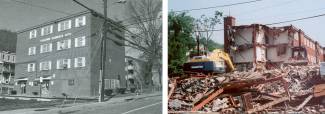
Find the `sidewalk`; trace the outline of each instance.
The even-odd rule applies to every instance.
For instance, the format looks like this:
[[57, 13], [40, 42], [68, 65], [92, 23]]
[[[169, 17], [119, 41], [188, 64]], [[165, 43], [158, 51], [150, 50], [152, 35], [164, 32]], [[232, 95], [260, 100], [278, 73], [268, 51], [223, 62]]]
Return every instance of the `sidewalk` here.
[[156, 93], [144, 94], [136, 96], [117, 97], [115, 99], [114, 97], [110, 99], [109, 100], [104, 102], [86, 103], [68, 104], [64, 105], [64, 108], [57, 107], [39, 108], [35, 108], [21, 109], [15, 110], [1, 111], [0, 114], [36, 114], [40, 114], [44, 111], [57, 112], [61, 110], [70, 110], [78, 108], [76, 109], [82, 109], [85, 107], [95, 107], [102, 106], [105, 104], [111, 104], [120, 103], [132, 100], [134, 100], [151, 97], [160, 96], [163, 94], [160, 92], [154, 92]]

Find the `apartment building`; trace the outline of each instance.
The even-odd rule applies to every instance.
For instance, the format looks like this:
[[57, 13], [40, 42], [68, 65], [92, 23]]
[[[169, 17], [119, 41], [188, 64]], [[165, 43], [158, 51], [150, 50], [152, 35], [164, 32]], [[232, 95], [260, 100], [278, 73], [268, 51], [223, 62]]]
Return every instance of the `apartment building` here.
[[[101, 17], [88, 11], [61, 18], [19, 31], [18, 33], [16, 54], [17, 53], [15, 84], [15, 90], [17, 91], [17, 95], [30, 96], [53, 97], [63, 97], [63, 94], [68, 95], [70, 97], [94, 97], [98, 96], [99, 81], [101, 32], [102, 25], [104, 21]], [[109, 28], [107, 41], [106, 65], [105, 80], [117, 80], [122, 89], [127, 81], [120, 76], [125, 76], [125, 50], [123, 46], [124, 42], [121, 38], [124, 37], [124, 32], [116, 29], [116, 25], [108, 24]], [[113, 23], [117, 25], [113, 20], [108, 19], [109, 23]], [[111, 83], [106, 83], [105, 88]]]
[[10, 94], [10, 91], [13, 90], [14, 81], [15, 71], [14, 73], [15, 67], [15, 63], [16, 57], [15, 53], [11, 53], [6, 51], [2, 51], [1, 53], [0, 51], [0, 94]]
[[255, 68], [260, 65], [270, 67], [278, 67], [279, 65], [288, 64], [296, 65], [297, 64], [319, 64], [319, 62], [324, 61], [324, 52], [323, 48], [319, 43], [308, 36], [301, 30], [291, 25], [287, 26], [277, 27], [271, 27], [267, 25], [260, 24], [242, 25], [235, 25], [235, 18], [230, 16], [224, 18], [224, 48], [226, 52], [230, 54], [234, 63], [239, 70], [244, 70], [248, 69]]

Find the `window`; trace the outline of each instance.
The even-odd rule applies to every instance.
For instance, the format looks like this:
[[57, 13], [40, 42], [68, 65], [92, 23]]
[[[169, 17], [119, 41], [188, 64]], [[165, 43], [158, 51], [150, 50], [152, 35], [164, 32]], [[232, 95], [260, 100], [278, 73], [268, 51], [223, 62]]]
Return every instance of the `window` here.
[[133, 61], [132, 60], [128, 60], [128, 65], [134, 66], [133, 65]]
[[31, 31], [30, 32], [30, 38], [29, 36], [30, 39], [35, 38], [36, 38], [37, 34], [37, 30], [33, 30]]
[[39, 81], [34, 81], [33, 84], [33, 86], [38, 86], [39, 85]]
[[71, 48], [71, 39], [67, 39], [69, 40], [64, 40], [57, 42], [57, 50], [61, 50]]
[[29, 47], [28, 55], [35, 55], [36, 53], [36, 47]]
[[40, 46], [40, 53], [51, 52], [52, 50], [52, 43], [48, 43], [50, 44], [44, 44]]
[[36, 71], [35, 70], [35, 63], [29, 63], [27, 67], [27, 71], [30, 72]]
[[71, 20], [66, 20], [68, 21], [65, 21], [58, 23], [58, 31], [62, 31], [66, 30], [71, 29]]
[[85, 67], [85, 57], [77, 57], [79, 58], [75, 58], [74, 63], [74, 67]]
[[75, 19], [75, 27], [78, 27], [86, 25], [86, 17], [84, 16], [82, 16]]
[[128, 74], [133, 75], [134, 74], [134, 70], [132, 69], [133, 70], [128, 70]]
[[50, 70], [51, 68], [51, 61], [47, 61], [45, 62], [41, 62], [40, 65], [40, 70]]
[[53, 33], [53, 25], [48, 26], [44, 27], [41, 29], [41, 36], [48, 35], [52, 33]]
[[70, 66], [71, 60], [69, 59], [59, 59], [61, 60], [57, 60], [57, 69], [65, 69], [70, 68]]
[[75, 38], [75, 47], [80, 47], [85, 46], [86, 43], [85, 36], [83, 36], [81, 37]]
[[74, 80], [68, 80], [68, 84], [69, 86], [73, 86], [74, 84]]

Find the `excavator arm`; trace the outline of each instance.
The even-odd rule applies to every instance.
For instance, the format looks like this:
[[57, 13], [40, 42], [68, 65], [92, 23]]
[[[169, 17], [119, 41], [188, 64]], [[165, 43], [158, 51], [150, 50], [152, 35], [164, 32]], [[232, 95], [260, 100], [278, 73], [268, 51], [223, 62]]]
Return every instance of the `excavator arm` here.
[[219, 49], [216, 49], [216, 51], [215, 49], [209, 57], [209, 59], [217, 61], [219, 59], [223, 59], [225, 62], [227, 66], [226, 72], [230, 72], [235, 70], [235, 68], [233, 64], [229, 55], [225, 52]]

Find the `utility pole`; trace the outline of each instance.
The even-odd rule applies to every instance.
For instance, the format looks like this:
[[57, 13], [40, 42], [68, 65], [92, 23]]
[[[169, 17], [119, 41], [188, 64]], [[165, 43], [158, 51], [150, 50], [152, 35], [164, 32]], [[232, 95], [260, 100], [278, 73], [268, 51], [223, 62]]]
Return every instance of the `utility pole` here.
[[104, 101], [104, 80], [105, 72], [106, 50], [106, 42], [107, 32], [106, 34], [107, 26], [106, 28], [107, 20], [107, 0], [103, 0], [104, 4], [104, 16], [103, 16], [99, 13], [88, 7], [81, 3], [76, 0], [72, 0], [81, 6], [87, 9], [93, 13], [97, 14], [98, 15], [102, 18], [103, 18], [104, 22], [102, 26], [102, 28], [101, 33], [102, 31], [101, 40], [101, 46], [100, 65], [99, 76], [100, 74], [99, 81], [99, 96], [98, 101], [100, 102]]
[[200, 56], [200, 42], [199, 39], [200, 41], [199, 35], [200, 35], [198, 23], [197, 26], [197, 30], [196, 34], [197, 48], [197, 56]]
[[[108, 69], [105, 68], [106, 64], [106, 48], [107, 30], [107, 19], [108, 21], [107, 12], [107, 0], [103, 0], [104, 11], [104, 15], [103, 15], [88, 7], [81, 3], [76, 0], [72, 0], [83, 7], [87, 9], [101, 18], [103, 18], [104, 22], [103, 23], [101, 33], [102, 31], [101, 40], [101, 47], [100, 66], [99, 75], [100, 73], [99, 82], [99, 97], [98, 101], [100, 102], [104, 101], [104, 89], [105, 81], [104, 83], [105, 75]], [[126, 1], [124, 0], [121, 0], [118, 2], [115, 3], [126, 3]]]
[[107, 20], [106, 22], [107, 16], [107, 0], [103, 0], [104, 12], [104, 22], [102, 26], [102, 31], [101, 48], [101, 62], [100, 75], [99, 92], [100, 96], [99, 97], [99, 102], [105, 101], [104, 100], [104, 80], [105, 72], [106, 56], [106, 40], [107, 34], [106, 32], [107, 28], [106, 30], [107, 26], [106, 28]]

